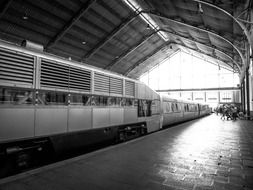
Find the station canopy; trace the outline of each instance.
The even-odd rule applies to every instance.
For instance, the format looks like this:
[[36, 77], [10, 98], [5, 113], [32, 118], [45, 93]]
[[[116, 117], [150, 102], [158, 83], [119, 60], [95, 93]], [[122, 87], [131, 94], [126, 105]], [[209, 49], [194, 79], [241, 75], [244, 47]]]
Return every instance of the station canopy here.
[[199, 56], [234, 70], [239, 74], [245, 63], [247, 41], [247, 37], [241, 24], [247, 28], [248, 11], [252, 5], [252, 0], [146, 0], [2, 0], [0, 3], [0, 39], [6, 41], [20, 45], [23, 40], [28, 40], [43, 45], [45, 52], [77, 61], [83, 64], [91, 65], [134, 78], [138, 78], [143, 73], [153, 66], [164, 60], [180, 49]]

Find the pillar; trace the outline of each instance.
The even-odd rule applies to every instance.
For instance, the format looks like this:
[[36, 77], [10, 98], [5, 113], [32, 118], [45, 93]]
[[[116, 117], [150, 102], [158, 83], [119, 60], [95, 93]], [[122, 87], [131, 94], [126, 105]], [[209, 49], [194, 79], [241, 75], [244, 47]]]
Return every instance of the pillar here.
[[244, 79], [241, 84], [241, 111], [245, 112], [245, 92], [244, 83]]
[[245, 83], [246, 87], [245, 85], [246, 91], [246, 113], [249, 117], [250, 115], [250, 101], [249, 90], [250, 92], [249, 85], [249, 68], [246, 69], [245, 78]]

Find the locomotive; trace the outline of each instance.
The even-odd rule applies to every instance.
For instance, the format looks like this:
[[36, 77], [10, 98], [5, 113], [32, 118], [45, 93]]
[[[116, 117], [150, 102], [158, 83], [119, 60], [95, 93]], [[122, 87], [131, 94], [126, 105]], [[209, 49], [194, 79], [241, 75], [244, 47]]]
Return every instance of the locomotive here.
[[130, 138], [157, 131], [169, 125], [201, 117], [208, 114], [210, 111], [208, 105], [174, 99], [160, 95], [141, 82], [124, 76], [88, 65], [52, 55], [39, 50], [19, 46], [5, 42], [0, 42], [0, 157], [6, 157], [13, 154], [19, 160], [24, 160], [29, 153], [34, 152], [40, 152], [50, 148], [57, 154], [79, 148], [107, 141], [124, 141]]

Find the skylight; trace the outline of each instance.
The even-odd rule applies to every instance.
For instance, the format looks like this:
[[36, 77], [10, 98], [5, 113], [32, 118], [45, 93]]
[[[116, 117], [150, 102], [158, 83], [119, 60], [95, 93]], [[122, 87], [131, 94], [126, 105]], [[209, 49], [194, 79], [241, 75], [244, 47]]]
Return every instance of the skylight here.
[[156, 33], [165, 41], [168, 41], [169, 39], [168, 35], [164, 32], [160, 31], [157, 30], [161, 29], [160, 28], [157, 24], [148, 14], [144, 13], [140, 13], [141, 11], [143, 11], [142, 7], [134, 0], [123, 0], [130, 8], [138, 14], [139, 12], [141, 18], [154, 30], [159, 32]]

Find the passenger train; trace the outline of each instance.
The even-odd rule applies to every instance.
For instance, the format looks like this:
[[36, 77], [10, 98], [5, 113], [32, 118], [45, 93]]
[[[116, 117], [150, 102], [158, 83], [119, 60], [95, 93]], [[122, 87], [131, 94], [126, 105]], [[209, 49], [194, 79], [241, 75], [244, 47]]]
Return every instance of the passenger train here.
[[35, 151], [39, 152], [51, 147], [57, 154], [90, 145], [111, 140], [122, 141], [159, 130], [169, 125], [201, 117], [210, 113], [209, 107], [202, 104], [173, 99], [165, 96], [161, 96], [144, 84], [136, 80], [91, 66], [55, 56], [33, 48], [18, 46], [4, 42], [0, 42], [0, 157], [5, 157], [9, 155], [14, 155], [20, 160], [25, 159], [25, 155]]

